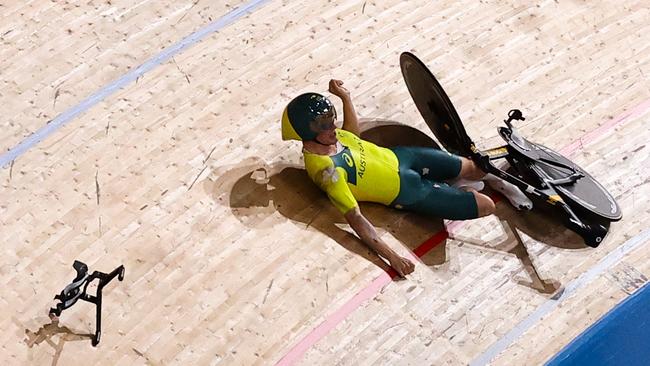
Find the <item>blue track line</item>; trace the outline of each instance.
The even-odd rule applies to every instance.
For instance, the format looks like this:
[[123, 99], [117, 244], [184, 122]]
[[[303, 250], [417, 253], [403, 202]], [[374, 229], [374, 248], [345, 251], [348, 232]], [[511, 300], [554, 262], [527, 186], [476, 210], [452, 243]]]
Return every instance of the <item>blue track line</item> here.
[[527, 331], [536, 325], [545, 316], [549, 314], [563, 302], [575, 294], [602, 273], [622, 260], [625, 255], [642, 246], [650, 242], [650, 229], [646, 229], [610, 252], [595, 265], [577, 278], [566, 285], [564, 291], [540, 305], [534, 312], [530, 314], [512, 329], [493, 344], [481, 354], [471, 361], [470, 366], [481, 366], [489, 364], [491, 360], [522, 336]]
[[175, 44], [165, 49], [160, 53], [88, 97], [75, 106], [68, 109], [49, 122], [43, 127], [26, 138], [17, 145], [0, 156], [0, 167], [7, 168], [10, 163], [70, 121], [116, 92], [154, 68], [215, 32], [252, 12], [270, 0], [253, 0], [231, 11], [222, 17], [184, 38]]

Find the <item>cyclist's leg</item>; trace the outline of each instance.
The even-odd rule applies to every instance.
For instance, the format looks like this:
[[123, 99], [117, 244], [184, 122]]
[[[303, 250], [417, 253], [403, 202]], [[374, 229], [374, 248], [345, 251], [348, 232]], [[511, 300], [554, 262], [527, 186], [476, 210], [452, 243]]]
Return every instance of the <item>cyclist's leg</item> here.
[[404, 169], [400, 173], [400, 193], [392, 205], [394, 207], [441, 218], [460, 220], [471, 219], [492, 214], [495, 210], [493, 201], [487, 196], [472, 190], [467, 191], [452, 187], [445, 183], [422, 179], [418, 172]]
[[473, 171], [470, 166], [468, 167], [463, 165], [474, 164], [468, 160], [441, 150], [431, 148], [417, 147], [412, 147], [397, 147], [392, 149], [397, 156], [400, 163], [400, 169], [412, 169], [424, 178], [436, 181], [442, 181], [456, 178], [462, 173]]

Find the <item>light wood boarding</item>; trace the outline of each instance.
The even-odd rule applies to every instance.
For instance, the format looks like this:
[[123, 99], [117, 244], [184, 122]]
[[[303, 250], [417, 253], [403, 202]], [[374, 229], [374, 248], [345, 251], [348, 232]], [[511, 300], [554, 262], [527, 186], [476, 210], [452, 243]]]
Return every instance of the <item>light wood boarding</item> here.
[[[81, 115], [1, 171], [0, 222], [2, 301], [0, 358], [11, 363], [68, 364], [84, 361], [91, 364], [273, 364], [285, 355], [291, 347], [387, 268], [364, 248], [327, 201], [302, 173], [299, 144], [280, 141], [279, 115], [291, 97], [305, 90], [325, 91], [329, 78], [344, 79], [363, 118], [399, 121], [427, 131], [400, 77], [398, 55], [411, 50], [429, 65], [452, 98], [472, 138], [484, 147], [500, 144], [495, 129], [509, 108], [521, 108], [529, 118], [519, 125], [528, 138], [558, 150], [650, 100], [646, 74], [650, 76], [650, 12], [642, 1], [599, 3], [544, 1], [532, 7], [528, 2], [501, 3], [402, 1], [272, 1], [166, 62]], [[538, 213], [520, 214], [499, 202], [497, 216], [469, 222], [455, 229], [451, 238], [424, 257], [409, 280], [392, 282], [305, 353], [302, 364], [467, 364], [553, 295], [541, 292], [521, 259], [535, 263], [541, 278], [553, 286], [568, 284], [630, 238], [647, 228], [649, 187], [648, 112], [643, 110], [623, 120], [620, 126], [595, 141], [587, 141], [572, 157], [615, 194], [625, 215], [598, 250], [584, 248], [577, 237]], [[2, 150], [10, 148], [55, 116], [181, 38], [225, 14], [239, 3], [118, 1], [76, 4], [37, 1], [0, 6], [2, 45]], [[649, 277], [647, 246], [642, 246], [554, 311], [495, 359], [495, 364], [542, 363]], [[46, 317], [52, 298], [73, 278], [72, 260], [86, 261], [92, 269], [108, 271], [124, 263], [127, 277], [105, 288], [103, 339], [96, 349], [84, 335], [94, 329], [94, 307], [81, 303], [63, 313], [58, 329]], [[363, 209], [388, 243], [401, 253], [414, 248], [442, 228], [440, 222], [366, 204]], [[501, 219], [519, 227], [529, 255], [521, 257]], [[621, 273], [641, 281], [621, 282]]]

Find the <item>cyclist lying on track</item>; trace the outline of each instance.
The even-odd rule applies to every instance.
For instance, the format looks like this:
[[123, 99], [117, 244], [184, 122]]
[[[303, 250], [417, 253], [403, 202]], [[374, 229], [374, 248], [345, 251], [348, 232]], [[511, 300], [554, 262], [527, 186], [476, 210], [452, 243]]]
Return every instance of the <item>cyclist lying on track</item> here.
[[328, 97], [315, 93], [305, 93], [293, 99], [285, 108], [282, 118], [282, 139], [302, 141], [305, 168], [312, 181], [325, 192], [330, 200], [365, 244], [390, 263], [401, 277], [414, 271], [414, 265], [409, 259], [399, 256], [379, 237], [374, 227], [360, 212], [358, 201], [367, 201], [379, 203], [395, 208], [446, 219], [463, 220], [476, 218], [492, 214], [495, 210], [495, 204], [489, 196], [479, 192], [485, 186], [478, 180], [486, 180], [492, 187], [503, 193], [515, 207], [530, 209], [533, 205], [518, 188], [490, 174], [486, 175], [471, 160], [432, 148], [403, 146], [391, 148], [385, 148], [361, 139], [357, 117], [349, 92], [340, 80], [330, 80], [328, 91], [342, 99], [344, 114], [343, 126], [340, 130], [335, 124], [337, 117], [336, 110]]

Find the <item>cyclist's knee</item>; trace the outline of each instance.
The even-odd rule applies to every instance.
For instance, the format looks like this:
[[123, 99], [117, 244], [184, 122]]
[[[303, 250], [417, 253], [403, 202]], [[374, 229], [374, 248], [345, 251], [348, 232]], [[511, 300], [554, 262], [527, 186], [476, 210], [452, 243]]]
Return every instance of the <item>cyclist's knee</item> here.
[[473, 161], [469, 159], [464, 157], [460, 157], [461, 161], [461, 170], [459, 174], [459, 178], [463, 178], [471, 180], [480, 180], [487, 174], [481, 170]]
[[479, 217], [490, 215], [494, 213], [496, 209], [495, 204], [492, 199], [488, 196], [479, 192], [473, 191], [477, 206], [478, 216]]

